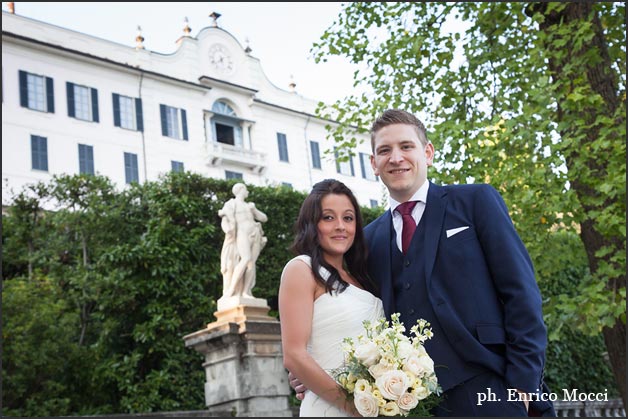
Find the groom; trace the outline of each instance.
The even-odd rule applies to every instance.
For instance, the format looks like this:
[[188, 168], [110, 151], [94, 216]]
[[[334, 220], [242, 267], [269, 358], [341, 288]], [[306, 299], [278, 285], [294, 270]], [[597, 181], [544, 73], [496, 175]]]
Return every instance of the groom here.
[[372, 167], [389, 191], [390, 209], [364, 229], [369, 248], [369, 274], [378, 282], [386, 314], [400, 312], [402, 321], [409, 327], [422, 317], [431, 323], [435, 338], [426, 342], [425, 347], [437, 366], [435, 370], [444, 392], [444, 402], [433, 412], [438, 416], [503, 416], [554, 415], [552, 403], [539, 401], [544, 390], [543, 373], [547, 336], [542, 317], [542, 304], [530, 258], [514, 227], [502, 198], [494, 188], [485, 184], [439, 186], [427, 181], [427, 169], [433, 162], [434, 148], [427, 138], [424, 125], [413, 115], [401, 110], [392, 109], [384, 112], [371, 127]]
[[[435, 336], [424, 345], [436, 364], [435, 372], [444, 391], [443, 402], [432, 412], [438, 416], [556, 416], [552, 403], [542, 399], [549, 391], [543, 382], [547, 333], [542, 317], [542, 303], [530, 258], [514, 227], [502, 198], [494, 188], [485, 184], [440, 186], [427, 181], [427, 171], [434, 159], [434, 147], [427, 139], [425, 127], [415, 116], [404, 111], [392, 109], [384, 112], [371, 127], [372, 167], [388, 189], [390, 209], [364, 229], [369, 248], [369, 275], [378, 282], [386, 314], [397, 313], [408, 328], [421, 318], [430, 322]], [[304, 390], [298, 379], [290, 375], [299, 399]]]

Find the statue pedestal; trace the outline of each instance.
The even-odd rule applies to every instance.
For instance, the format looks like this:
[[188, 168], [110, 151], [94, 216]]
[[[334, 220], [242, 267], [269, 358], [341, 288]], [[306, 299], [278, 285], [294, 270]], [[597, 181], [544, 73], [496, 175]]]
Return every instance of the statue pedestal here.
[[268, 315], [269, 308], [264, 299], [239, 297], [230, 297], [218, 299], [218, 311], [214, 313], [217, 321], [208, 324], [206, 328], [183, 337], [186, 347], [192, 347], [205, 356], [204, 368], [206, 373], [205, 394], [206, 405], [211, 413], [228, 413], [233, 416], [258, 417], [288, 417], [293, 415], [289, 405], [289, 396], [291, 392], [283, 362], [279, 321]]

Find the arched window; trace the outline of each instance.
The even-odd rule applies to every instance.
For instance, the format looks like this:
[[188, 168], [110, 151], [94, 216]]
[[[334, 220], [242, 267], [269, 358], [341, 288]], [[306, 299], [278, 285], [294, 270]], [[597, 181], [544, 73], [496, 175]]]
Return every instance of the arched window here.
[[233, 109], [227, 104], [224, 102], [220, 101], [216, 101], [213, 105], [212, 107], [212, 111], [226, 116], [230, 116], [237, 117], [237, 115]]
[[233, 108], [223, 101], [216, 101], [212, 106], [212, 111], [214, 114], [211, 119], [212, 130], [214, 141], [225, 144], [231, 145], [237, 147], [242, 147], [243, 143], [241, 122]]

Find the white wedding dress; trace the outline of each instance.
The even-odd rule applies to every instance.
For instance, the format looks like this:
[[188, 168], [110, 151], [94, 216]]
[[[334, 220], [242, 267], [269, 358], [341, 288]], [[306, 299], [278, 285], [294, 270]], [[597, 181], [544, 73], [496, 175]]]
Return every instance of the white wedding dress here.
[[[316, 362], [331, 375], [332, 370], [341, 366], [343, 362], [342, 342], [347, 337], [351, 337], [357, 343], [357, 336], [363, 333], [363, 320], [374, 322], [384, 316], [382, 301], [370, 293], [350, 284], [342, 293], [332, 295], [326, 293], [315, 299], [314, 306], [311, 334], [307, 347], [308, 351]], [[348, 416], [345, 412], [335, 407], [308, 390], [300, 406], [300, 417], [337, 417]], [[305, 254], [295, 257], [311, 267], [311, 258]], [[326, 269], [321, 268], [321, 276], [326, 280], [330, 274]]]

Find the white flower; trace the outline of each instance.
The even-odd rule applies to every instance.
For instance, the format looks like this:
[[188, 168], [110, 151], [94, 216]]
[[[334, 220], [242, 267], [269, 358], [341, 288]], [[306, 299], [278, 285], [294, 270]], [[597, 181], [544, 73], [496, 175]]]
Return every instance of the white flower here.
[[354, 392], [358, 393], [359, 392], [371, 391], [371, 386], [369, 382], [367, 380], [363, 379], [358, 379], [355, 384]]
[[397, 400], [401, 395], [405, 393], [409, 385], [408, 378], [404, 372], [397, 370], [391, 370], [384, 373], [376, 379], [375, 383], [385, 399], [393, 400]]
[[413, 394], [408, 392], [406, 392], [398, 399], [397, 403], [400, 409], [408, 411], [413, 409], [417, 406], [419, 401], [417, 397]]
[[408, 357], [405, 361], [403, 365], [403, 370], [413, 374], [413, 375], [418, 376], [422, 375], [422, 365], [419, 360], [418, 356], [413, 355], [413, 356]]
[[400, 413], [399, 406], [393, 401], [389, 401], [391, 402], [388, 402], [383, 406], [379, 408], [379, 413], [383, 415], [384, 416], [395, 416], [399, 414]]
[[429, 396], [431, 394], [430, 393], [429, 389], [421, 385], [416, 385], [413, 389], [411, 393], [415, 395], [418, 400], [422, 400]]
[[355, 405], [359, 413], [367, 417], [382, 416], [406, 416], [424, 400], [434, 394], [438, 398], [442, 390], [438, 384], [434, 369], [434, 363], [427, 353], [422, 343], [432, 336], [429, 322], [420, 321], [410, 329], [410, 336], [405, 335], [405, 326], [399, 322], [399, 313], [392, 313], [390, 323], [383, 319], [372, 323], [364, 322], [365, 333], [359, 336], [356, 343], [350, 338], [344, 339], [343, 351], [345, 355], [345, 363], [332, 374], [344, 390], [353, 395]]
[[423, 372], [427, 375], [434, 373], [434, 363], [432, 359], [432, 358], [427, 355], [424, 355], [419, 357], [419, 364]]
[[398, 346], [398, 354], [401, 359], [405, 359], [412, 355], [415, 351], [414, 347], [412, 345], [409, 341], [403, 340], [405, 341], [400, 342]]
[[360, 362], [368, 367], [375, 364], [378, 360], [380, 355], [376, 344], [370, 340], [366, 342], [362, 343], [355, 348], [355, 356]]
[[403, 366], [404, 371], [407, 371], [417, 376], [421, 377], [432, 374], [434, 371], [434, 363], [432, 359], [426, 355], [421, 356], [412, 356], [407, 359], [406, 360]]
[[358, 392], [354, 394], [354, 404], [360, 414], [364, 417], [376, 417], [379, 412], [378, 402], [377, 398], [373, 396], [370, 392]]
[[426, 351], [424, 346], [422, 344], [415, 347], [415, 352], [416, 356], [425, 356], [427, 355], [427, 351]]
[[392, 368], [388, 363], [379, 361], [381, 362], [380, 363], [373, 365], [368, 368], [368, 370], [372, 377], [376, 379], [378, 378], [384, 373], [388, 371], [392, 370]]

